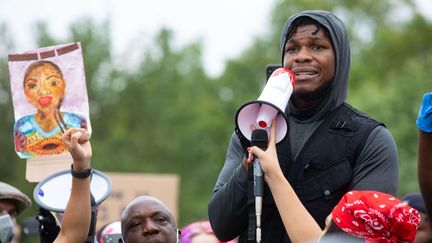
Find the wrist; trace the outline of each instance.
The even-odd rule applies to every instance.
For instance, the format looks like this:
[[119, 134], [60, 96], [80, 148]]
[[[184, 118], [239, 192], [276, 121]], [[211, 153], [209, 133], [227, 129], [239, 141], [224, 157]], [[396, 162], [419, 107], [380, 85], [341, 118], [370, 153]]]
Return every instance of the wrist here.
[[74, 170], [77, 171], [86, 169], [91, 167], [91, 158], [86, 157], [82, 157], [80, 158], [72, 158], [71, 165], [71, 166], [73, 165]]
[[76, 163], [72, 163], [71, 165], [71, 169], [73, 168], [74, 171], [78, 171], [85, 170], [92, 167], [91, 166], [90, 164]]
[[74, 168], [73, 164], [71, 164], [71, 175], [76, 178], [84, 179], [92, 175], [93, 171], [94, 170], [90, 167], [84, 168]]

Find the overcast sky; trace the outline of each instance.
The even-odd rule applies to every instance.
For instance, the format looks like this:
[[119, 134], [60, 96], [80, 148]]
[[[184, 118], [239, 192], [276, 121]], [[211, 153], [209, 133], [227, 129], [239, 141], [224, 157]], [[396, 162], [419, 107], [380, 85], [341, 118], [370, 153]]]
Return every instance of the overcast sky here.
[[0, 0], [0, 21], [6, 21], [16, 36], [18, 52], [39, 48], [28, 38], [35, 36], [32, 28], [38, 20], [47, 21], [50, 32], [56, 37], [65, 37], [68, 32], [71, 23], [84, 16], [88, 16], [96, 20], [103, 20], [109, 17], [111, 22], [111, 30], [115, 51], [121, 53], [133, 41], [151, 42], [156, 33], [164, 26], [173, 30], [176, 43], [181, 46], [195, 40], [202, 40], [203, 46], [204, 63], [207, 71], [211, 74], [219, 74], [223, 68], [223, 62], [227, 58], [236, 56], [251, 43], [255, 36], [264, 33], [270, 22], [270, 12], [273, 7], [274, 0], [219, 0], [215, 1], [197, 0], [99, 0], [82, 0], [66, 1], [46, 0], [28, 1], [18, 0]]
[[[216, 75], [223, 71], [223, 63], [227, 58], [235, 57], [251, 44], [255, 36], [266, 33], [266, 28], [270, 27], [270, 12], [273, 8], [277, 0], [173, 0], [76, 0], [72, 1], [46, 0], [0, 0], [0, 22], [6, 21], [15, 35], [17, 52], [38, 48], [32, 40], [35, 35], [33, 31], [35, 22], [40, 21], [47, 22], [51, 34], [58, 38], [64, 38], [68, 32], [70, 24], [83, 16], [87, 16], [97, 20], [104, 20], [109, 18], [111, 22], [111, 32], [116, 53], [122, 53], [132, 41], [141, 41], [150, 43], [157, 32], [164, 26], [174, 31], [176, 44], [181, 46], [195, 40], [202, 40], [203, 46], [204, 64], [209, 74]], [[432, 14], [432, 0], [417, 0], [422, 12]]]

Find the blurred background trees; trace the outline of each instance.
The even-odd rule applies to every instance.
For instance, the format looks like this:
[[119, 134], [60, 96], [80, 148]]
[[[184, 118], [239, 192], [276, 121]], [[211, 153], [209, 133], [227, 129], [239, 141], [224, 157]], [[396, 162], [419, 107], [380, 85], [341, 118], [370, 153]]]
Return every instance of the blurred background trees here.
[[[335, 12], [347, 25], [352, 45], [352, 60], [348, 102], [373, 117], [385, 123], [397, 142], [400, 163], [399, 196], [418, 190], [417, 175], [417, 132], [415, 121], [423, 93], [431, 91], [431, 78], [429, 68], [432, 64], [432, 22], [420, 14], [411, 0], [365, 1], [324, 0], [319, 2], [303, 0], [280, 0], [275, 7], [267, 34], [256, 38], [251, 46], [236, 58], [227, 61], [225, 71], [218, 77], [211, 77], [204, 71], [201, 53], [202, 47], [200, 42], [190, 43], [179, 48], [173, 48], [173, 32], [163, 28], [149, 45], [144, 47], [131, 45], [128, 52], [119, 57], [113, 57], [109, 21], [99, 23], [90, 18], [77, 21], [69, 28], [69, 36], [65, 39], [56, 39], [48, 32], [46, 23], [37, 23], [34, 38], [37, 44], [34, 48], [76, 41], [82, 42], [92, 124], [93, 166], [102, 171], [157, 173], [173, 173], [181, 176], [179, 206], [179, 227], [193, 220], [207, 218], [207, 204], [223, 162], [229, 139], [233, 131], [235, 111], [245, 102], [257, 98], [265, 82], [265, 65], [280, 62], [279, 36], [283, 26], [288, 16], [304, 9], [323, 9]], [[19, 159], [14, 150], [12, 132], [14, 119], [7, 65], [7, 53], [17, 52], [12, 35], [5, 24], [0, 24], [0, 108], [2, 116], [0, 120], [0, 130], [2, 137], [0, 141], [0, 179], [16, 185], [30, 196], [35, 185], [24, 180], [25, 161]], [[25, 212], [24, 216], [34, 215], [36, 206]]]

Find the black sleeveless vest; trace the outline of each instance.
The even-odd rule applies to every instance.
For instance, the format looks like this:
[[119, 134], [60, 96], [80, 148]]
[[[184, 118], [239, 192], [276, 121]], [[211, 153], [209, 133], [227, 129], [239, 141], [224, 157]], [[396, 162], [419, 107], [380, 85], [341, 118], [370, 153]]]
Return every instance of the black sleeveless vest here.
[[[362, 150], [366, 140], [373, 129], [383, 124], [372, 119], [345, 103], [344, 103], [328, 115], [307, 141], [295, 161], [293, 161], [288, 138], [277, 144], [277, 153], [281, 168], [285, 176], [306, 208], [321, 227], [325, 227], [325, 219], [344, 194], [349, 190], [349, 185], [352, 179], [354, 163]], [[274, 202], [270, 189], [265, 185], [263, 198], [262, 221], [262, 243], [290, 242]], [[253, 189], [253, 169], [249, 168], [249, 178], [248, 191], [249, 225], [248, 230], [239, 236], [239, 243], [248, 242], [255, 242], [255, 213]], [[243, 140], [242, 145], [247, 145]]]

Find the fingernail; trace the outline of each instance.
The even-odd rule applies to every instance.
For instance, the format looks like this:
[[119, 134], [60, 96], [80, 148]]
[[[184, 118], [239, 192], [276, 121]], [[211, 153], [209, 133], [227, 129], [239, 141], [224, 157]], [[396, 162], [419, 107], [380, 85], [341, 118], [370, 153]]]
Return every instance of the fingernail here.
[[247, 151], [250, 152], [251, 151], [251, 147], [247, 147]]

